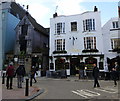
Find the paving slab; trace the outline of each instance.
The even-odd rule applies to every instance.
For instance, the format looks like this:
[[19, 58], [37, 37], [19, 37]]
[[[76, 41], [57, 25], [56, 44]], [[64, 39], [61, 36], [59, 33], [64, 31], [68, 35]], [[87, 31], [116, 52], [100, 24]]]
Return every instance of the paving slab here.
[[2, 97], [2, 101], [7, 101], [11, 100], [11, 99], [16, 101], [17, 100], [23, 101], [24, 100], [28, 100], [32, 99], [43, 91], [43, 89], [39, 88], [35, 85], [35, 84], [34, 82], [32, 87], [29, 86], [29, 92], [28, 96], [25, 96], [25, 91], [26, 85], [25, 81], [22, 85], [24, 86], [22, 88], [18, 88], [17, 85], [17, 81], [15, 77], [13, 84], [13, 88], [12, 86], [13, 89], [8, 89], [6, 88], [6, 84], [3, 84], [1, 83], [2, 86], [0, 86], [2, 93], [1, 91], [2, 95], [1, 93]]

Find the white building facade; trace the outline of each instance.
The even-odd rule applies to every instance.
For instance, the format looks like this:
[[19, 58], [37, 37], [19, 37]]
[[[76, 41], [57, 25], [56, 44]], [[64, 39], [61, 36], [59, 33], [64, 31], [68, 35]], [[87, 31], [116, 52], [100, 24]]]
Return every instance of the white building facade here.
[[97, 11], [91, 11], [85, 12], [81, 14], [66, 16], [60, 16], [54, 15], [54, 17], [50, 19], [50, 41], [49, 62], [50, 64], [49, 69], [50, 71], [54, 71], [62, 69], [67, 69], [67, 71], [71, 71], [67, 74], [70, 75], [75, 75], [79, 69], [84, 71], [84, 67], [87, 67], [87, 71], [90, 72], [91, 72], [93, 67], [92, 64], [95, 63], [96, 63], [100, 70], [103, 71], [104, 69], [104, 59], [103, 42], [103, 38], [101, 26], [101, 21], [100, 12], [96, 10]]
[[[120, 50], [120, 26], [119, 19], [117, 16], [116, 18], [112, 18], [104, 25], [102, 29], [103, 31], [103, 37], [104, 35], [103, 40], [104, 44], [105, 42], [104, 47], [104, 54], [105, 52], [104, 58], [105, 62], [106, 66], [105, 64], [106, 68], [108, 63], [107, 60], [108, 59], [114, 59], [119, 56]], [[111, 60], [111, 64], [112, 66], [112, 62]], [[113, 62], [114, 64], [114, 61]]]

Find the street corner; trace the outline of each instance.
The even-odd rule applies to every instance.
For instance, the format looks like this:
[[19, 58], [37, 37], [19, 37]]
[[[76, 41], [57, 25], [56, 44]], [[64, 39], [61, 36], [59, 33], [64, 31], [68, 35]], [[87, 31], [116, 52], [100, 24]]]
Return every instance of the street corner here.
[[40, 88], [34, 87], [34, 90], [33, 90], [31, 95], [26, 98], [25, 101], [28, 101], [33, 99], [43, 93], [44, 93], [45, 90], [42, 88]]
[[2, 101], [10, 99], [11, 101], [11, 99], [16, 100], [26, 100], [24, 101], [30, 100], [34, 98], [44, 92], [44, 90], [35, 86], [29, 87], [28, 96], [25, 95], [26, 91], [25, 92], [25, 87], [21, 88], [18, 88], [15, 86], [14, 85], [12, 90], [7, 89], [4, 84], [3, 86], [2, 84]]

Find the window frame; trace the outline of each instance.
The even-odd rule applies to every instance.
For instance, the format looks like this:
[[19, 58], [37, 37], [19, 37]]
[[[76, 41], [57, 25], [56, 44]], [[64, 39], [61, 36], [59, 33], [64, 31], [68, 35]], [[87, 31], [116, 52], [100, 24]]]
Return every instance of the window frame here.
[[56, 39], [55, 42], [55, 51], [64, 51], [65, 49], [65, 39]]
[[83, 20], [83, 32], [90, 31], [95, 31], [96, 27], [95, 29], [96, 25], [95, 27], [95, 19], [87, 19]]
[[75, 22], [71, 22], [71, 31], [77, 31], [77, 21], [73, 21]]
[[120, 44], [120, 38], [113, 38], [115, 39], [111, 39], [111, 48], [114, 49], [119, 48]]
[[55, 23], [55, 34], [59, 34], [57, 35], [61, 34], [64, 34], [65, 32], [65, 23], [63, 22], [58, 22], [60, 23]]
[[84, 49], [87, 50], [96, 49], [96, 37], [84, 37]]
[[112, 27], [115, 28], [119, 28], [119, 22], [117, 21], [113, 21], [112, 23]]

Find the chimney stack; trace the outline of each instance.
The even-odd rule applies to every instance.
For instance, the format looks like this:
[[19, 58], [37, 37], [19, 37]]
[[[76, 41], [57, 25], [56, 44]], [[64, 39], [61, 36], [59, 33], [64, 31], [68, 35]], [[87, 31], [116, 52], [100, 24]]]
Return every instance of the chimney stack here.
[[98, 10], [98, 9], [95, 5], [94, 7], [94, 12], [97, 12]]
[[53, 18], [57, 17], [58, 16], [56, 11], [54, 15], [53, 13]]

